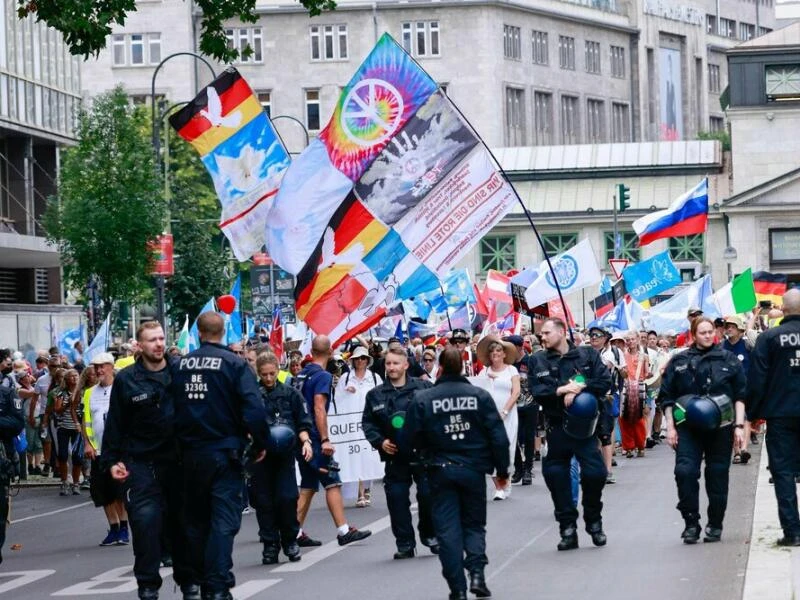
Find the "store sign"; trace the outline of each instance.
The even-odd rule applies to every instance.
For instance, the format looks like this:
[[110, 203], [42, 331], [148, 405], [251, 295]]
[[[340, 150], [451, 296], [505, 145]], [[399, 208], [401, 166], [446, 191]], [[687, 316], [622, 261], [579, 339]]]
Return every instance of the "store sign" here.
[[791, 229], [769, 229], [770, 245], [770, 262], [778, 264], [785, 263], [800, 263], [800, 228], [795, 228]]
[[643, 7], [643, 12], [650, 15], [660, 17], [665, 19], [687, 23], [692, 25], [701, 26], [705, 25], [705, 10], [691, 6], [679, 5], [669, 0], [645, 0]]

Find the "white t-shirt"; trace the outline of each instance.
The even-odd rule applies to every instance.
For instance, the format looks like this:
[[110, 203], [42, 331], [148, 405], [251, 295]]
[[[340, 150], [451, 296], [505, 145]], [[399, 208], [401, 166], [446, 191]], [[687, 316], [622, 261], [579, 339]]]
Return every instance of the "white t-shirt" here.
[[112, 386], [103, 386], [98, 384], [91, 388], [91, 392], [89, 405], [91, 416], [91, 423], [97, 445], [95, 450], [100, 455], [105, 423], [110, 403], [110, 394]]
[[34, 390], [39, 394], [37, 405], [35, 411], [34, 417], [41, 416], [45, 411], [47, 403], [47, 394], [51, 381], [51, 376], [49, 372], [47, 372], [38, 378], [34, 386]]

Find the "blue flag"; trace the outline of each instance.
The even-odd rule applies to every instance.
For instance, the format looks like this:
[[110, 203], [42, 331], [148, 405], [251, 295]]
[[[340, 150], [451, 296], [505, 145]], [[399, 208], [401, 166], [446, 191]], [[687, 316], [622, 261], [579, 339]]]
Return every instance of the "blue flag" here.
[[646, 260], [626, 267], [622, 273], [626, 288], [631, 297], [638, 302], [644, 301], [676, 286], [682, 281], [678, 270], [673, 263], [668, 250], [664, 251]]
[[669, 330], [677, 332], [688, 331], [689, 323], [687, 319], [687, 312], [690, 307], [700, 307], [703, 311], [705, 316], [713, 319], [720, 316], [719, 312], [713, 300], [713, 292], [710, 274], [702, 277], [677, 293], [671, 298], [652, 307], [646, 319], [648, 329], [652, 329], [661, 334]]
[[[197, 320], [196, 318], [189, 332], [189, 344], [188, 348], [190, 352], [200, 347], [200, 340], [197, 325]], [[216, 312], [215, 302], [213, 296], [202, 308], [198, 314], [198, 315], [207, 312]]]
[[96, 355], [107, 351], [110, 337], [109, 331], [110, 327], [110, 311], [109, 313], [93, 339], [89, 347], [84, 353], [83, 360], [86, 365], [91, 364], [91, 361]]
[[405, 337], [403, 331], [403, 320], [399, 318], [396, 329], [394, 333], [394, 337], [398, 338], [401, 343], [405, 343]]
[[242, 335], [242, 321], [240, 308], [241, 304], [241, 278], [238, 274], [230, 290], [230, 295], [234, 297], [236, 302], [235, 307], [231, 314], [225, 316], [226, 324], [226, 332], [227, 344], [241, 341]]
[[75, 343], [83, 340], [82, 326], [62, 332], [58, 337], [57, 344], [60, 354], [70, 357], [72, 357]]
[[591, 321], [586, 328], [599, 327], [610, 332], [619, 331], [626, 331], [630, 328], [627, 317], [625, 302], [622, 298], [613, 309], [600, 318]]
[[612, 285], [610, 280], [608, 276], [604, 276], [599, 285], [598, 295], [602, 295], [612, 291]]

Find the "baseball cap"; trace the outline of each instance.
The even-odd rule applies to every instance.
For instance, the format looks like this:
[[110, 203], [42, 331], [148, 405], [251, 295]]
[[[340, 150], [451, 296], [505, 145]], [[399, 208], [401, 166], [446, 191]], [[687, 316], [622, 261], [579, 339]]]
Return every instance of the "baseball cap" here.
[[511, 343], [518, 347], [522, 347], [524, 344], [524, 340], [522, 336], [516, 335], [510, 335], [502, 338], [503, 340]]
[[111, 364], [113, 365], [115, 361], [113, 355], [108, 352], [103, 352], [94, 356], [91, 361], [91, 365]]
[[742, 331], [746, 331], [746, 327], [742, 318], [737, 315], [732, 315], [734, 316], [729, 316], [725, 318], [724, 323], [727, 324], [732, 324]]
[[702, 308], [695, 306], [691, 307], [687, 310], [687, 317], [700, 315], [704, 314]]

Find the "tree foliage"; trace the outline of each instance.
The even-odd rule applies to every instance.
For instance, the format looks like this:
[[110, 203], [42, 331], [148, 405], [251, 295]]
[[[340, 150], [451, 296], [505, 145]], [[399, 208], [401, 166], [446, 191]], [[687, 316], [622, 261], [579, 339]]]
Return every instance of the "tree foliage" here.
[[168, 280], [167, 296], [169, 303], [169, 314], [174, 324], [181, 326], [187, 313], [192, 319], [210, 297], [226, 293], [230, 282], [224, 271], [228, 262], [223, 248], [223, 237], [217, 225], [220, 212], [219, 203], [210, 176], [193, 148], [181, 138], [170, 132], [169, 147], [169, 170], [170, 208], [175, 257], [175, 275]]
[[[97, 55], [105, 46], [114, 26], [123, 25], [128, 14], [137, 10], [136, 0], [17, 0], [19, 18], [24, 18], [28, 15], [35, 15], [37, 21], [41, 21], [61, 32], [72, 53], [87, 58], [92, 55]], [[225, 22], [234, 19], [244, 22], [257, 22], [255, 11], [257, 0], [195, 0], [195, 5], [201, 14], [200, 51], [226, 64], [239, 57], [238, 50], [228, 47], [225, 31]], [[311, 16], [319, 15], [324, 10], [335, 10], [336, 0], [298, 0]]]
[[76, 289], [84, 288], [90, 278], [94, 279], [106, 307], [110, 307], [112, 300], [134, 301], [149, 289], [148, 264], [151, 256], [146, 243], [161, 233], [164, 225], [165, 205], [158, 176], [154, 173], [152, 145], [148, 134], [148, 117], [143, 109], [133, 110], [123, 88], [119, 87], [95, 98], [90, 110], [80, 110], [77, 136], [78, 144], [63, 151], [58, 195], [49, 201], [44, 223], [48, 238], [58, 246], [61, 253], [67, 283]]

